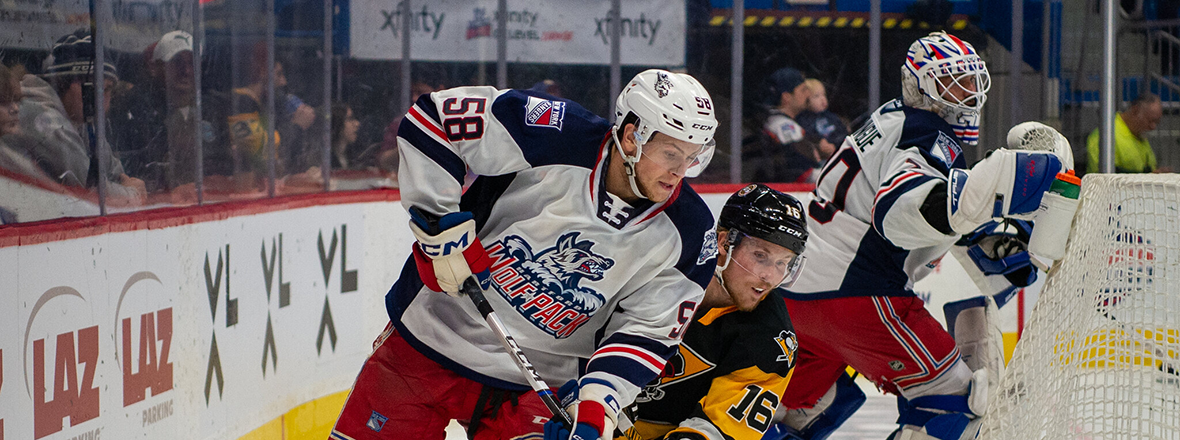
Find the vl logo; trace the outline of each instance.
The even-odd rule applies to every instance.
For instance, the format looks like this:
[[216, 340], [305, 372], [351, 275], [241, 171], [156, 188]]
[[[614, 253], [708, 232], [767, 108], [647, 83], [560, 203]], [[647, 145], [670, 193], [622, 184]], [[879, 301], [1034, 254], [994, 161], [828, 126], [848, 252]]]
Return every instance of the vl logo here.
[[341, 224], [339, 237], [336, 230], [332, 230], [330, 244], [326, 246], [322, 230], [317, 237], [317, 248], [323, 276], [325, 289], [325, 298], [316, 341], [317, 355], [322, 351], [324, 336], [328, 335], [331, 348], [334, 352], [337, 339], [337, 334], [330, 307], [328, 288], [336, 256], [337, 245], [339, 244], [340, 268], [340, 294], [358, 291], [358, 270], [347, 270], [347, 247], [348, 237], [346, 224]]
[[[230, 299], [230, 244], [226, 244], [223, 254], [218, 248], [215, 270], [211, 264], [210, 256], [206, 252], [204, 264], [204, 276], [211, 314], [211, 320], [216, 328], [217, 309], [223, 280], [225, 289], [225, 328], [236, 325], [238, 321], [237, 299]], [[216, 338], [216, 332], [211, 329], [212, 335], [207, 367], [204, 394], [208, 405], [211, 392], [211, 386], [216, 375], [218, 395], [222, 397], [224, 388], [224, 378]]]
[[283, 282], [283, 237], [281, 232], [276, 239], [272, 237], [270, 256], [268, 260], [265, 239], [261, 246], [261, 255], [262, 273], [266, 290], [268, 309], [262, 356], [262, 371], [264, 379], [267, 371], [267, 362], [268, 354], [271, 360], [272, 370], [277, 370], [277, 349], [274, 335], [271, 312], [269, 306], [271, 300], [277, 265], [278, 285], [278, 300], [280, 309], [290, 305], [290, 282]]
[[613, 266], [614, 261], [591, 251], [595, 243], [589, 240], [578, 241], [579, 232], [571, 232], [559, 237], [556, 246], [534, 253], [530, 245], [519, 236], [509, 235], [491, 245], [488, 249], [489, 255], [493, 257], [491, 276], [495, 289], [522, 315], [538, 328], [559, 339], [567, 337], [588, 320], [605, 302], [605, 297], [594, 289], [579, 285], [582, 280], [598, 281], [602, 279], [605, 272]]

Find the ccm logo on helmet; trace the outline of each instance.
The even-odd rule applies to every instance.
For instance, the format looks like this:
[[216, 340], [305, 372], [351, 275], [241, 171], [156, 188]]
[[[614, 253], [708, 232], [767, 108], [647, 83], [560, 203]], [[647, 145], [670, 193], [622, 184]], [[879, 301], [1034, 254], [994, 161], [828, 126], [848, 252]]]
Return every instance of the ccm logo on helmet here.
[[701, 124], [697, 123], [693, 123], [695, 124], [692, 124], [692, 128], [696, 129], [705, 130], [711, 130], [715, 127], [714, 126]]

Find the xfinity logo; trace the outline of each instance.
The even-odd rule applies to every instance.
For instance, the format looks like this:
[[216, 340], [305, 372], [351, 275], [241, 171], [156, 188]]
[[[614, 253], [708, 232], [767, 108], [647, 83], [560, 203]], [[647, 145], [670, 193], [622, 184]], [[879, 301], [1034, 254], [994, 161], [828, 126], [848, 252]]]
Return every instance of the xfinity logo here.
[[[658, 33], [662, 20], [650, 20], [646, 18], [645, 14], [641, 13], [638, 19], [626, 18], [621, 18], [621, 37], [626, 38], [639, 38], [646, 39], [649, 46], [653, 45]], [[611, 31], [612, 21], [611, 17], [607, 16], [600, 18], [595, 18], [596, 26], [596, 30], [594, 35], [600, 37], [603, 44], [609, 44]]]
[[[409, 20], [412, 31], [431, 33], [432, 40], [437, 40], [446, 14], [431, 12], [427, 5], [423, 5], [420, 12], [410, 12]], [[389, 30], [395, 38], [400, 38], [403, 21], [402, 15], [405, 9], [404, 2], [398, 2], [397, 6], [392, 10], [382, 10], [380, 11], [384, 18], [384, 22], [378, 31]]]

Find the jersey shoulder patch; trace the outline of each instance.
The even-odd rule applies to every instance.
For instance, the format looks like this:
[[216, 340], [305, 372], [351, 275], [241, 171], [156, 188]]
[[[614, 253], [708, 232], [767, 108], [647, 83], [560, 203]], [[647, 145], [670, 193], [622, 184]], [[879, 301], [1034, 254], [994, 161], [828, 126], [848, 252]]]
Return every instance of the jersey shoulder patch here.
[[914, 147], [918, 149], [929, 164], [940, 171], [945, 175], [953, 168], [966, 168], [966, 163], [962, 153], [961, 143], [950, 125], [935, 113], [909, 107], [902, 107], [905, 115], [901, 136], [897, 144], [898, 148], [903, 149]]
[[492, 115], [519, 147], [528, 163], [534, 167], [549, 165], [570, 165], [591, 168], [598, 162], [599, 154], [612, 126], [609, 121], [596, 115], [574, 102], [528, 91], [516, 90], [506, 90], [495, 98], [491, 110]]
[[527, 100], [524, 107], [525, 115], [524, 121], [528, 126], [553, 128], [561, 132], [567, 102], [564, 101], [547, 99], [536, 96], [528, 96]]
[[676, 268], [688, 278], [703, 288], [707, 287], [712, 277], [716, 263], [717, 245], [715, 232], [710, 234], [714, 230], [713, 215], [703, 200], [687, 183], [682, 181], [678, 198], [663, 211], [677, 228], [682, 245], [681, 254], [676, 263]]

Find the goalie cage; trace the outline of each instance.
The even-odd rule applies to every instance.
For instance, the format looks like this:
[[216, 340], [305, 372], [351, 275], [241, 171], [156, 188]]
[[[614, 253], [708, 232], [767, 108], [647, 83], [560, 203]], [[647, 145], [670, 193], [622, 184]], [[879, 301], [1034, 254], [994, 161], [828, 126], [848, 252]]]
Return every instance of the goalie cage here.
[[1074, 221], [1065, 256], [1051, 272], [998, 388], [991, 393], [991, 404], [982, 426], [980, 439], [1153, 439], [1180, 440], [1180, 175], [1107, 175], [1091, 174], [1083, 180], [1080, 207]]

